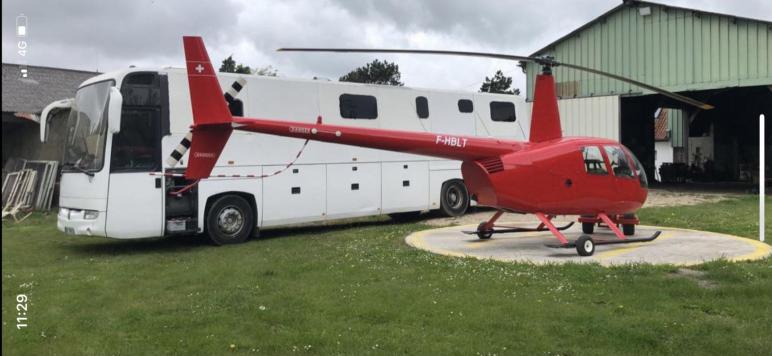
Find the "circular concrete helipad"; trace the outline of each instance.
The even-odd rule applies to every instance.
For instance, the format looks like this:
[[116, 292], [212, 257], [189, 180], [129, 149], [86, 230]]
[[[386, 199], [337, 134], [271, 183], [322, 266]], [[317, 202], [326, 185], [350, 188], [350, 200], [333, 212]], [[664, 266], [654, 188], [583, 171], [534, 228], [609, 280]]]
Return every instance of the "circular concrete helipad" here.
[[[579, 257], [575, 248], [551, 248], [544, 245], [558, 242], [549, 231], [495, 234], [490, 240], [479, 240], [476, 235], [466, 235], [462, 231], [474, 231], [477, 225], [466, 225], [420, 231], [407, 236], [406, 242], [414, 247], [436, 253], [451, 256], [536, 263], [595, 262], [605, 265], [632, 263], [648, 263], [659, 264], [692, 265], [719, 259], [735, 261], [760, 259], [772, 254], [772, 247], [759, 241], [725, 234], [683, 229], [654, 227], [641, 225], [636, 227], [636, 237], [648, 237], [658, 230], [662, 231], [661, 235], [653, 242], [610, 245], [596, 245], [596, 250], [593, 256]], [[614, 233], [609, 229], [596, 227], [593, 239], [615, 239]], [[563, 232], [570, 241], [576, 240], [582, 234], [580, 224], [576, 224]]]

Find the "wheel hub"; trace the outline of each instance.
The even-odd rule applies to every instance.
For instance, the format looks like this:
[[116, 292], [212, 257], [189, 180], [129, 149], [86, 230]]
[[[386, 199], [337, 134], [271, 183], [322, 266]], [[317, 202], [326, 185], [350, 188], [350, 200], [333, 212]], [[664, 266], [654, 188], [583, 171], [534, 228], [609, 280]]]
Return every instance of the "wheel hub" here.
[[460, 197], [461, 195], [457, 187], [453, 187], [449, 189], [448, 190], [447, 199], [450, 207], [451, 206], [454, 210], [455, 209], [459, 208], [462, 202], [461, 198]]
[[244, 223], [244, 216], [243, 212], [239, 209], [235, 207], [225, 207], [220, 213], [218, 217], [218, 226], [220, 230], [226, 234], [230, 235], [234, 235], [240, 231], [243, 227]]

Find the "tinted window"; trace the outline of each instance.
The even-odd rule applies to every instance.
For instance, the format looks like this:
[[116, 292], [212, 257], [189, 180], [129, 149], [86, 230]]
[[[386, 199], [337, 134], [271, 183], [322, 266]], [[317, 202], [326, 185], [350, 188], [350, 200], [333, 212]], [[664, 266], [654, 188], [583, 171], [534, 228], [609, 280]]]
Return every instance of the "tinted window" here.
[[111, 160], [111, 172], [130, 171], [134, 172], [141, 171], [154, 171], [160, 167], [160, 110], [151, 108], [139, 108], [135, 109], [124, 108], [121, 119], [120, 132], [113, 136], [113, 140]]
[[514, 103], [508, 102], [497, 102], [495, 101], [490, 103], [490, 112], [492, 121], [513, 122], [516, 120], [515, 107]]
[[121, 87], [121, 93], [123, 97], [123, 105], [140, 106], [161, 106], [161, 90], [158, 73], [148, 73], [140, 72], [130, 74], [126, 76]]
[[342, 94], [339, 98], [340, 115], [344, 118], [355, 119], [373, 119], [377, 118], [377, 101], [374, 96], [364, 95]]
[[165, 79], [155, 73], [139, 72], [128, 75], [124, 80], [121, 90], [124, 99], [121, 114], [120, 132], [113, 136], [110, 168], [112, 172], [134, 172], [155, 171], [161, 168], [161, 150], [160, 146], [162, 130], [162, 117], [168, 97], [164, 97], [167, 89], [160, 82], [166, 83]]
[[458, 108], [460, 112], [465, 113], [470, 113], [474, 110], [472, 101], [467, 99], [462, 99], [458, 101]]
[[416, 109], [418, 117], [422, 119], [425, 119], [429, 117], [429, 113], [428, 102], [427, 98], [422, 96], [418, 96], [420, 97], [416, 97]]
[[605, 149], [608, 156], [612, 171], [613, 171], [615, 176], [624, 177], [634, 177], [633, 172], [630, 164], [623, 150], [619, 147], [609, 146], [604, 146]]
[[603, 157], [599, 148], [595, 146], [588, 146], [582, 148], [583, 157], [585, 166], [586, 172], [590, 174], [607, 175], [608, 173]]

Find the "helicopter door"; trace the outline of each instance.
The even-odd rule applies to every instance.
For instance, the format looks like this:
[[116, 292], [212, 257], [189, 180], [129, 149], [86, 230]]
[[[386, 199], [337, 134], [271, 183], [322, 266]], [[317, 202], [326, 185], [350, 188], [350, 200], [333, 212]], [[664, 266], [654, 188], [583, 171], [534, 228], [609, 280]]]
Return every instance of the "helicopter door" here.
[[581, 147], [584, 169], [586, 174], [583, 175], [579, 183], [584, 188], [582, 191], [587, 199], [593, 200], [592, 204], [598, 204], [597, 198], [607, 201], [616, 199], [617, 189], [616, 184], [612, 176], [610, 175], [608, 165], [600, 147], [595, 145]]
[[633, 167], [627, 156], [622, 148], [618, 146], [604, 146], [605, 152], [608, 158], [612, 172], [616, 179], [614, 179], [617, 190], [617, 192], [625, 192], [635, 188], [636, 190], [639, 183], [635, 178]]

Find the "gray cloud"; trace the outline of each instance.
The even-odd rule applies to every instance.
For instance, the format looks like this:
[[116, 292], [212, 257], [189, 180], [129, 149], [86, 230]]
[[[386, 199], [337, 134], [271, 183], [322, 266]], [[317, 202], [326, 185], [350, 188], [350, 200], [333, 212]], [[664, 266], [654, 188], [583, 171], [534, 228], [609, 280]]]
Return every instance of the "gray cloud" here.
[[184, 0], [162, 1], [93, 1], [83, 0], [56, 2], [15, 0], [3, 2], [3, 61], [16, 62], [24, 60], [14, 52], [15, 40], [14, 20], [17, 15], [23, 14], [29, 19], [28, 30], [29, 51], [26, 59], [32, 64], [40, 64], [88, 69], [95, 69], [98, 65], [103, 71], [138, 63], [157, 63], [158, 59], [166, 60], [179, 56], [180, 36], [186, 33], [201, 33], [213, 40], [221, 40], [227, 36], [229, 28], [234, 26], [234, 14], [241, 11], [241, 5], [232, 2], [191, 4]]
[[[158, 67], [170, 65], [183, 66], [181, 36], [185, 34], [203, 35], [213, 60], [218, 61], [231, 54], [239, 61], [251, 66], [274, 65], [284, 77], [305, 77], [320, 76], [334, 79], [377, 56], [367, 55], [275, 53], [277, 47], [302, 46], [439, 48], [529, 54], [618, 5], [620, 1], [603, 0], [477, 1], [341, 0], [287, 0], [196, 2], [177, 0], [102, 1], [82, 0], [59, 2], [11, 0], [3, 2], [3, 62], [19, 63], [23, 60], [15, 52], [14, 18], [21, 12], [28, 16], [30, 49], [25, 60], [32, 64], [107, 71], [132, 65]], [[376, 57], [398, 62], [407, 85], [475, 91], [484, 77], [499, 69], [514, 77], [516, 87], [524, 87], [524, 77], [515, 63], [495, 60], [401, 55]], [[733, 1], [687, 0], [666, 0], [667, 4], [751, 17], [772, 17], [772, 3], [764, 0]]]

